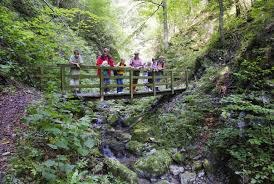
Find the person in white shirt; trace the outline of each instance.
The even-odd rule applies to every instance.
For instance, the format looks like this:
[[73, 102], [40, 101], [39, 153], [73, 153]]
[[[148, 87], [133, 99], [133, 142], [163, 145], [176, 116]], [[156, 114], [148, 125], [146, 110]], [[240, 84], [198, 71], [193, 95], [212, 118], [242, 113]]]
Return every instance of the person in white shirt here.
[[[82, 58], [80, 54], [79, 50], [74, 50], [74, 55], [71, 56], [69, 60], [69, 64], [73, 65], [70, 70], [70, 75], [72, 75], [71, 79], [70, 80], [70, 86], [72, 87], [79, 86], [80, 82], [79, 84], [80, 76], [80, 64], [84, 63], [83, 62]], [[75, 92], [80, 92], [79, 89], [80, 88], [74, 88]]]

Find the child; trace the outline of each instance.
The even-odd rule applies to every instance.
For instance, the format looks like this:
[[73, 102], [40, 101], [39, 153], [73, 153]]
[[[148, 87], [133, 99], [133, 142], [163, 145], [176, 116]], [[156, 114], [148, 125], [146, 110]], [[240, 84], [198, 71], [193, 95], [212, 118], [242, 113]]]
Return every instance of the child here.
[[[122, 68], [126, 67], [125, 60], [126, 59], [121, 59], [121, 61], [115, 66], [119, 67], [123, 67]], [[123, 76], [123, 75], [125, 72], [125, 70], [123, 69], [121, 69], [117, 71], [117, 75], [115, 76]], [[117, 78], [116, 81], [117, 81], [117, 85], [123, 85], [123, 78]], [[121, 93], [123, 92], [123, 88], [122, 86], [118, 86], [117, 89], [117, 93]]]
[[[109, 69], [105, 69], [102, 71], [104, 79], [104, 83], [105, 85], [109, 85], [110, 83], [110, 77], [109, 79], [110, 76], [108, 70]], [[101, 65], [102, 67], [106, 67], [111, 66], [107, 63], [109, 62], [105, 60], [106, 61], [103, 61]], [[109, 93], [109, 88], [106, 87], [104, 90], [105, 93]]]

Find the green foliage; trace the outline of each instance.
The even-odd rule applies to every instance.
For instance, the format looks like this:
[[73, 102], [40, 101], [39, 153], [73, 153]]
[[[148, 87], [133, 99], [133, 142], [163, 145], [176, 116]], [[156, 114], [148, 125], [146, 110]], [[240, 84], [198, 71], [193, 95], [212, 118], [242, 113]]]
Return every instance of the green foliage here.
[[[49, 9], [44, 2], [29, 0], [15, 0], [11, 2], [6, 1], [0, 5], [0, 27], [1, 31], [0, 44], [1, 48], [0, 55], [1, 65], [6, 65], [1, 67], [5, 76], [11, 76], [33, 85], [37, 82], [36, 79], [31, 77], [30, 74], [37, 74], [35, 66], [60, 63], [67, 63], [69, 58], [72, 54], [74, 49], [80, 49], [85, 64], [94, 64], [97, 53], [105, 47], [110, 47], [113, 56], [119, 59], [119, 54], [115, 47], [116, 40], [113, 37], [118, 28], [114, 31], [113, 26], [109, 26], [105, 16], [102, 15], [98, 16], [87, 10], [75, 8], [67, 9], [55, 8]], [[111, 4], [104, 4], [105, 6], [97, 7], [98, 11], [109, 8]], [[51, 80], [53, 80], [57, 77], [57, 73], [52, 73]], [[18, 13], [19, 9], [21, 14], [24, 14], [24, 20]], [[114, 21], [114, 15], [110, 18]], [[15, 7], [20, 6], [20, 8]]]
[[257, 59], [255, 60], [245, 60], [241, 62], [240, 63], [238, 72], [234, 73], [234, 74], [238, 81], [240, 87], [244, 88], [248, 87], [256, 89], [260, 89], [266, 87], [266, 82], [267, 78], [271, 73], [273, 69], [267, 68], [264, 67], [262, 59]]
[[[18, 78], [23, 81], [26, 81], [33, 84], [36, 81], [30, 81], [30, 74], [35, 74], [37, 71], [35, 66], [41, 65], [61, 63], [65, 63], [75, 48], [80, 48], [84, 54], [84, 59], [89, 60], [91, 52], [86, 43], [82, 38], [76, 36], [76, 34], [70, 29], [63, 30], [63, 25], [57, 23], [49, 22], [50, 18], [47, 14], [47, 11], [40, 15], [28, 21], [23, 21], [12, 12], [7, 9], [7, 8], [0, 6], [1, 11], [0, 15], [1, 39], [1, 45], [3, 48], [0, 54], [0, 58], [4, 65], [9, 68], [9, 72], [4, 74], [7, 76], [12, 76]], [[58, 76], [53, 74], [51, 79], [53, 79]], [[62, 32], [65, 36], [58, 36]]]
[[169, 152], [165, 150], [159, 150], [154, 153], [154, 154], [144, 157], [141, 158], [135, 163], [134, 168], [137, 172], [147, 175], [155, 176], [159, 176], [165, 173], [169, 167], [169, 166], [172, 162], [172, 160], [171, 156]]
[[[247, 177], [250, 183], [270, 183], [274, 181], [273, 174], [274, 169], [273, 166], [273, 159], [271, 155], [274, 155], [273, 142], [274, 132], [271, 123], [273, 120], [273, 108], [267, 99], [269, 99], [268, 93], [259, 93], [253, 92], [253, 93], [237, 95], [231, 95], [223, 99], [222, 116], [227, 128], [221, 129], [216, 133], [212, 142], [211, 143], [211, 147], [224, 157], [228, 158], [228, 164], [235, 172], [243, 177]], [[241, 128], [239, 129], [235, 128], [235, 124]]]
[[78, 101], [61, 102], [53, 95], [46, 96], [47, 103], [42, 102], [32, 107], [28, 111], [29, 115], [25, 118], [25, 122], [28, 126], [28, 131], [24, 134], [22, 136], [19, 142], [17, 155], [13, 161], [13, 168], [15, 171], [15, 177], [18, 177], [24, 181], [33, 181], [40, 182], [45, 181], [52, 182], [58, 180], [58, 179], [63, 180], [68, 176], [76, 172], [82, 172], [86, 166], [88, 159], [92, 158], [92, 153], [93, 149], [97, 149], [98, 139], [98, 135], [90, 127], [91, 118], [93, 114], [86, 115], [80, 118], [82, 108]]

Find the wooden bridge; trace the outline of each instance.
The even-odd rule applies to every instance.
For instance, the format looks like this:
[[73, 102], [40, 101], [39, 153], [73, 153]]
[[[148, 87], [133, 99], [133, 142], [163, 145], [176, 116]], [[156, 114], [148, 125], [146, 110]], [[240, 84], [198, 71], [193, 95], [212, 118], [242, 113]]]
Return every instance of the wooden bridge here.
[[[60, 86], [61, 93], [71, 99], [75, 99], [77, 98], [87, 100], [102, 99], [100, 100], [119, 99], [131, 99], [141, 97], [146, 97], [160, 95], [170, 95], [183, 92], [188, 88], [188, 82], [189, 74], [187, 69], [179, 71], [165, 69], [160, 76], [158, 72], [145, 69], [139, 69], [140, 75], [135, 77], [134, 73], [135, 69], [128, 67], [123, 68], [119, 67], [101, 67], [90, 65], [81, 65], [78, 74], [74, 74], [70, 71], [77, 69], [74, 65], [66, 64], [59, 64], [54, 67], [48, 67], [51, 68], [58, 69], [59, 74], [60, 78], [57, 79]], [[105, 70], [111, 70], [111, 76], [107, 78], [109, 78], [111, 84], [105, 84], [104, 81], [103, 71]], [[124, 70], [125, 72], [123, 76], [114, 76], [112, 71], [117, 71], [120, 70]], [[79, 84], [73, 86], [70, 81], [73, 79], [79, 81]], [[117, 87], [123, 87], [123, 93], [117, 93], [116, 91]], [[123, 78], [123, 84], [118, 86], [116, 80]], [[42, 77], [45, 73], [45, 68], [39, 68]], [[105, 93], [103, 89], [110, 88], [110, 93]], [[147, 72], [151, 72], [151, 76], [145, 76], [144, 73]], [[133, 83], [134, 79], [138, 79], [138, 83], [136, 84]], [[133, 89], [135, 85], [138, 90], [136, 93]], [[101, 69], [98, 77], [97, 73], [97, 69]], [[147, 90], [148, 86], [151, 90]], [[73, 92], [77, 90], [79, 92]], [[148, 83], [147, 81], [151, 81]]]

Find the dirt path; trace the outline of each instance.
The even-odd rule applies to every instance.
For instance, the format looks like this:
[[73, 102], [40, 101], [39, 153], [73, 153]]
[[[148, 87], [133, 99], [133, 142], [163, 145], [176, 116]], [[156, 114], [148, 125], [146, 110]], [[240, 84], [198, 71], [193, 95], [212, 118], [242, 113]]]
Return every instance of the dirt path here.
[[7, 168], [7, 162], [9, 158], [13, 153], [15, 149], [16, 129], [24, 129], [24, 125], [19, 122], [25, 114], [27, 105], [31, 102], [40, 98], [40, 94], [36, 91], [32, 89], [20, 88], [15, 91], [17, 92], [10, 93], [0, 94], [0, 184], [1, 182], [1, 173], [3, 174]]

